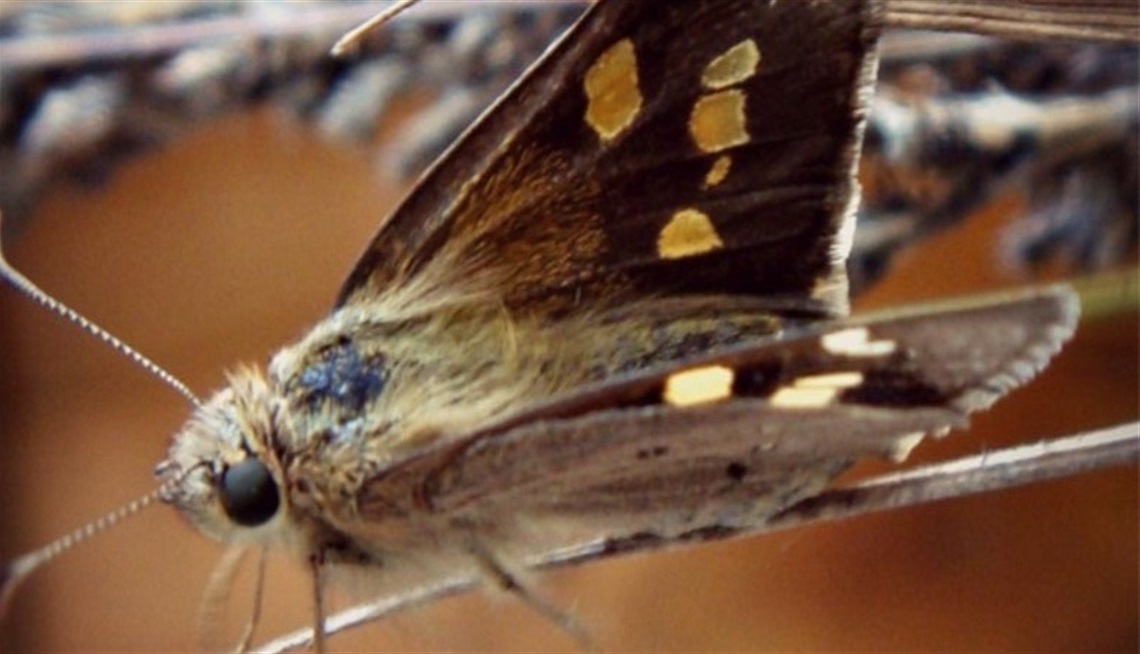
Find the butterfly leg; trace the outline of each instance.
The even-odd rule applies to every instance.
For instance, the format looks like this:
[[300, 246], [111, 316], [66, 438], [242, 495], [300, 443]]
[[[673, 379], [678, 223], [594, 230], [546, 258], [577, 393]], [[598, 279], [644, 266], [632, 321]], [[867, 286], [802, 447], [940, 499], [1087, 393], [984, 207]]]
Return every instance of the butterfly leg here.
[[234, 651], [240, 654], [248, 652], [257, 626], [259, 622], [263, 603], [265, 574], [268, 557], [268, 551], [266, 547], [262, 547], [259, 553], [258, 565], [256, 575], [252, 610], [241, 639]]
[[202, 651], [228, 651], [240, 654], [248, 651], [261, 613], [267, 556], [265, 547], [260, 548], [259, 558], [257, 566], [253, 599], [250, 616], [240, 640], [232, 648], [226, 648], [216, 641], [218, 635], [217, 630], [224, 621], [223, 616], [235, 579], [245, 560], [250, 548], [243, 546], [235, 546], [228, 549], [212, 574], [200, 609], [197, 628], [199, 641]]
[[227, 549], [212, 572], [198, 611], [197, 633], [198, 643], [202, 651], [213, 651], [221, 649], [216, 639], [219, 626], [223, 621], [222, 616], [236, 577], [248, 551], [245, 547], [235, 546]]
[[504, 566], [497, 559], [488, 549], [475, 541], [470, 548], [487, 580], [502, 590], [512, 594], [537, 613], [552, 623], [577, 642], [584, 651], [593, 652], [602, 651], [585, 628], [570, 614], [545, 599], [524, 584]]
[[319, 547], [308, 559], [312, 570], [313, 612], [313, 627], [312, 650], [318, 654], [326, 653], [325, 640], [325, 611], [323, 589], [325, 577], [324, 571], [325, 557], [324, 549]]

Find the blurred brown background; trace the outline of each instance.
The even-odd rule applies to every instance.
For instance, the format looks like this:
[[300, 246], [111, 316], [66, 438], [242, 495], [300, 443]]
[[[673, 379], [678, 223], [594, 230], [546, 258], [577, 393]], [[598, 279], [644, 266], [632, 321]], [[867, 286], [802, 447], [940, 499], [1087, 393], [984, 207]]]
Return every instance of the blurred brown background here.
[[[542, 577], [541, 592], [574, 612], [608, 651], [1008, 652], [1133, 652], [1137, 651], [1138, 533], [1137, 471], [1134, 467], [771, 536], [604, 563]], [[99, 191], [68, 190], [49, 199], [20, 238], [8, 244], [9, 257], [32, 279], [164, 365], [202, 395], [223, 383], [223, 371], [239, 362], [259, 362], [324, 315], [343, 276], [401, 190], [378, 180], [364, 157], [328, 146], [269, 112], [229, 118], [162, 152], [136, 159]], [[4, 289], [0, 294], [0, 551], [4, 559], [62, 534], [153, 488], [152, 469], [189, 409], [181, 398], [89, 338]], [[3, 651], [182, 651], [196, 649], [195, 621], [206, 580], [221, 551], [160, 506], [91, 541], [28, 580], [0, 628]], [[1082, 326], [1076, 340], [1041, 378], [975, 420], [974, 430], [918, 449], [915, 459], [930, 460], [1137, 419], [1137, 320], [1128, 317]], [[571, 651], [573, 643], [513, 600], [473, 592], [330, 641], [337, 650], [424, 651]], [[886, 281], [856, 303], [864, 308], [1026, 282], [996, 269], [990, 244], [1008, 203], [906, 257]], [[306, 624], [310, 609], [306, 580], [292, 561], [277, 559], [272, 566], [261, 638]], [[236, 638], [248, 609], [248, 585], [238, 585], [226, 634]]]

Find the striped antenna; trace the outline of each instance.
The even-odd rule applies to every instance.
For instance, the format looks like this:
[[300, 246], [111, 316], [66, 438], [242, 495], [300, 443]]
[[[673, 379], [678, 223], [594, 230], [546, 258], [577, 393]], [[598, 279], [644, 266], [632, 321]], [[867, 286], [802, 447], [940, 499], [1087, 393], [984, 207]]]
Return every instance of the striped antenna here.
[[20, 556], [5, 565], [0, 571], [0, 616], [7, 614], [7, 606], [17, 586], [33, 572], [78, 544], [108, 529], [124, 519], [137, 513], [168, 493], [183, 478], [180, 477], [80, 528], [44, 546]]
[[[0, 277], [16, 290], [34, 302], [93, 336], [142, 368], [184, 397], [196, 407], [200, 407], [202, 402], [183, 382], [151, 360], [103, 328], [42, 290], [12, 266], [4, 256], [2, 238], [0, 238]], [[0, 215], [0, 232], [2, 232], [2, 215]]]
[[[0, 572], [0, 616], [3, 616], [16, 587], [34, 571], [73, 547], [138, 512], [170, 492], [184, 478], [184, 474], [144, 496], [129, 503], [45, 546], [25, 554], [4, 565]], [[201, 401], [186, 385], [164, 369], [109, 332], [42, 290], [13, 267], [4, 256], [2, 238], [0, 238], [0, 277], [16, 290], [34, 302], [93, 336], [165, 383], [197, 407], [201, 407]], [[0, 216], [0, 232], [2, 232], [2, 216]]]

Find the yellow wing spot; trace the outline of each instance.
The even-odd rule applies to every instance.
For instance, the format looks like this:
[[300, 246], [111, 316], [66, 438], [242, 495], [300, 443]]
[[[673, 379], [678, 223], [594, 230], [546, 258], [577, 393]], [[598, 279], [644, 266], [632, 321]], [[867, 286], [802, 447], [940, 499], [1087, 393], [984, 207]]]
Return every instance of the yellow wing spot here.
[[740, 89], [730, 89], [702, 96], [694, 105], [689, 122], [689, 130], [695, 144], [704, 152], [716, 152], [748, 143], [750, 138], [746, 128], [745, 115], [745, 95]]
[[643, 100], [640, 90], [636, 57], [631, 39], [622, 39], [602, 53], [586, 72], [584, 80], [584, 88], [588, 103], [585, 120], [604, 142], [614, 139], [632, 124], [640, 110]]
[[869, 340], [869, 330], [863, 326], [844, 330], [823, 336], [821, 340], [823, 349], [834, 354], [844, 354], [857, 357], [874, 357], [883, 356], [893, 353], [897, 348], [897, 344], [890, 340]]
[[760, 51], [755, 41], [750, 39], [739, 42], [710, 61], [702, 73], [701, 82], [704, 87], [716, 90], [740, 83], [754, 76], [756, 72], [761, 59]]
[[679, 407], [683, 407], [713, 402], [730, 398], [735, 375], [733, 370], [724, 366], [713, 365], [684, 371], [673, 374], [666, 379], [663, 398], [666, 403]]
[[859, 372], [845, 372], [803, 377], [794, 381], [792, 385], [778, 389], [769, 400], [774, 407], [792, 409], [821, 408], [833, 403], [842, 390], [860, 385], [865, 377]]
[[727, 176], [730, 170], [732, 162], [732, 158], [726, 155], [721, 155], [715, 161], [706, 175], [704, 182], [705, 188], [710, 188], [719, 185]]
[[659, 234], [657, 241], [658, 255], [664, 259], [675, 259], [704, 253], [723, 247], [723, 243], [709, 217], [701, 211], [691, 208], [687, 208], [676, 212]]

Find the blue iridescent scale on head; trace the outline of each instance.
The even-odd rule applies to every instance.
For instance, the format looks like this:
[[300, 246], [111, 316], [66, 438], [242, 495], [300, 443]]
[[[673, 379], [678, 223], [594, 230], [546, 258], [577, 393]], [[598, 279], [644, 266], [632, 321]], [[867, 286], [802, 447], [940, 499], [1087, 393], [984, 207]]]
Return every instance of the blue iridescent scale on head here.
[[331, 403], [345, 410], [345, 415], [360, 411], [383, 392], [388, 377], [383, 356], [362, 357], [356, 345], [347, 339], [322, 350], [318, 360], [304, 369], [298, 377], [298, 383], [304, 394], [304, 401], [311, 406]]

